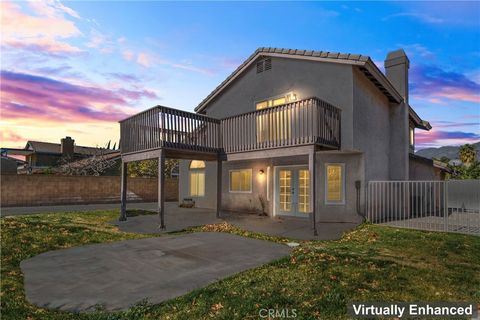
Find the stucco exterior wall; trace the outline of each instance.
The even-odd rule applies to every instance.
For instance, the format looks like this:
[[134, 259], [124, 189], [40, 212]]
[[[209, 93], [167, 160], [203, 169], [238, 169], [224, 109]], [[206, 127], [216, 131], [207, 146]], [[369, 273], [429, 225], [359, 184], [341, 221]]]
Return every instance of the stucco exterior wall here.
[[[364, 161], [362, 153], [342, 152], [334, 151], [330, 152], [318, 151], [316, 157], [317, 169], [317, 220], [327, 222], [360, 222], [361, 218], [357, 213], [357, 200], [360, 201], [360, 211], [364, 211], [364, 189], [365, 185], [364, 172]], [[275, 188], [275, 166], [303, 165], [308, 168], [308, 158], [305, 154], [299, 156], [283, 157], [258, 160], [224, 162], [222, 170], [222, 210], [249, 213], [261, 213], [262, 209], [260, 200], [261, 196], [267, 203], [265, 212], [270, 216], [274, 216]], [[216, 205], [216, 162], [206, 163], [206, 185], [204, 197], [189, 197], [188, 165], [190, 161], [180, 161], [179, 198], [180, 202], [183, 198], [191, 198], [195, 200], [197, 207], [214, 209]], [[345, 163], [345, 204], [337, 205], [325, 204], [325, 163]], [[229, 171], [235, 169], [252, 169], [252, 192], [246, 193], [233, 193], [229, 191]], [[360, 195], [358, 200], [355, 186], [357, 180], [361, 181]], [[261, 169], [264, 173], [260, 174]]]
[[189, 167], [192, 160], [179, 160], [179, 199], [180, 204], [186, 197], [195, 201], [196, 207], [202, 208], [215, 209], [216, 205], [217, 171], [217, 166], [216, 162], [210, 161], [205, 161], [206, 166], [205, 171], [205, 197], [193, 197], [190, 195], [189, 182], [190, 178], [189, 171]]
[[353, 88], [354, 104], [353, 114], [354, 120], [353, 124], [354, 140], [354, 149], [363, 151], [365, 159], [365, 178], [368, 180], [388, 180], [390, 173], [389, 163], [390, 151], [390, 107], [388, 99], [382, 94], [380, 90], [371, 83], [363, 74], [354, 69], [354, 84]]
[[[360, 204], [360, 213], [365, 213], [365, 164], [364, 155], [360, 153], [324, 152], [317, 152], [317, 198], [317, 221], [322, 222], [362, 222], [362, 217], [357, 212], [357, 200]], [[345, 163], [345, 204], [336, 204], [334, 205], [325, 203], [325, 191], [326, 171], [325, 167], [326, 163]], [[358, 198], [355, 186], [356, 180], [360, 181], [361, 186]]]
[[443, 172], [439, 169], [434, 167], [432, 162], [427, 160], [420, 159], [410, 158], [409, 162], [409, 180], [423, 181], [440, 180], [444, 180], [445, 176]]
[[272, 58], [272, 69], [256, 74], [256, 63], [252, 64], [248, 69], [218, 96], [211, 102], [205, 112], [210, 117], [221, 118], [254, 111], [256, 102], [290, 92], [294, 92], [299, 99], [315, 96], [342, 109], [342, 149], [351, 149], [353, 142], [352, 124], [353, 120], [352, 108], [353, 104], [353, 91], [352, 66], [346, 64], [330, 63], [282, 58]]

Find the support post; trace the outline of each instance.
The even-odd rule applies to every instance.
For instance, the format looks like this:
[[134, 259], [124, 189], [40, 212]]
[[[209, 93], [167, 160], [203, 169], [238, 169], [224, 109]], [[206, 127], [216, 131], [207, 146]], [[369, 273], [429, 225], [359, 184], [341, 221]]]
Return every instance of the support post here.
[[223, 160], [219, 159], [217, 161], [217, 196], [216, 213], [216, 217], [219, 218], [220, 218], [220, 214], [222, 202], [222, 161]]
[[127, 219], [126, 209], [127, 195], [127, 175], [128, 177], [127, 168], [127, 163], [122, 160], [121, 169], [121, 205], [120, 212], [119, 221], [126, 221]]
[[309, 154], [309, 162], [310, 186], [310, 206], [312, 213], [312, 221], [313, 225], [314, 237], [318, 235], [317, 231], [316, 220], [316, 165], [316, 158], [315, 147], [313, 147]]
[[165, 223], [164, 215], [165, 207], [165, 154], [163, 149], [160, 149], [159, 153], [160, 152], [158, 160], [158, 211], [160, 219], [160, 229], [163, 229], [162, 230], [166, 228]]

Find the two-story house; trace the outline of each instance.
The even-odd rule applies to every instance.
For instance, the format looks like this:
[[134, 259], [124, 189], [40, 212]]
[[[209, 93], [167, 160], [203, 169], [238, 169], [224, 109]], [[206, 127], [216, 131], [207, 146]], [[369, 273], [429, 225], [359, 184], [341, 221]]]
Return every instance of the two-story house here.
[[[408, 101], [408, 77], [409, 61], [404, 51], [400, 50], [389, 53], [385, 61], [385, 75], [368, 56], [327, 52], [268, 48], [259, 48], [195, 108], [196, 114], [159, 106], [121, 121], [121, 145], [123, 164], [122, 216], [125, 220], [126, 162], [159, 157], [159, 173], [166, 157], [183, 159], [180, 165], [179, 199], [190, 198], [200, 207], [232, 211], [256, 212], [263, 211], [270, 216], [294, 216], [310, 218], [315, 228], [317, 222], [359, 222], [365, 206], [365, 184], [372, 180], [409, 180], [409, 153], [413, 153], [415, 128], [429, 130], [431, 126], [414, 112]], [[163, 226], [163, 177], [160, 173], [159, 210]]]

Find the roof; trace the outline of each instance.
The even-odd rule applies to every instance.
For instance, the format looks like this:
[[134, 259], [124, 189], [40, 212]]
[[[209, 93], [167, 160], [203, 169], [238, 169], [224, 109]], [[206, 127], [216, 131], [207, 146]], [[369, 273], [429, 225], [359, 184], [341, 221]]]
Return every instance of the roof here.
[[[25, 149], [29, 149], [29, 145], [34, 152], [42, 153], [61, 154], [61, 144], [57, 143], [53, 143], [37, 141], [28, 141]], [[80, 146], [74, 145], [74, 153], [84, 155], [94, 155], [106, 150], [105, 148], [91, 147]]]
[[267, 56], [271, 57], [275, 57], [299, 59], [348, 64], [358, 66], [363, 73], [387, 96], [390, 101], [399, 103], [403, 100], [401, 96], [398, 92], [382, 72], [378, 68], [368, 56], [358, 54], [342, 53], [322, 51], [302, 50], [278, 48], [267, 48], [263, 47], [258, 49], [251, 55], [201, 102], [195, 109], [196, 113], [204, 110], [209, 102], [214, 98], [258, 58]]
[[409, 157], [411, 160], [415, 160], [423, 162], [429, 165], [433, 166], [433, 167], [445, 172], [451, 172], [451, 170], [446, 163], [443, 162], [438, 160], [427, 158], [417, 155], [418, 154], [409, 153]]
[[412, 121], [415, 125], [415, 127], [420, 129], [427, 130], [433, 129], [430, 123], [428, 121], [424, 120], [421, 119], [411, 106], [409, 106], [409, 116]]

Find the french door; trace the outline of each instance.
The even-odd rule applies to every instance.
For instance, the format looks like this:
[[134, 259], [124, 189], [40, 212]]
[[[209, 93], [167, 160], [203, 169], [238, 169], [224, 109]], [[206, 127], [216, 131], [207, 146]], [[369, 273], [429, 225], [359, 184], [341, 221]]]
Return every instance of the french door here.
[[310, 211], [310, 176], [308, 167], [304, 166], [287, 166], [283, 167], [275, 167], [275, 215], [288, 215], [309, 217], [307, 216]]

